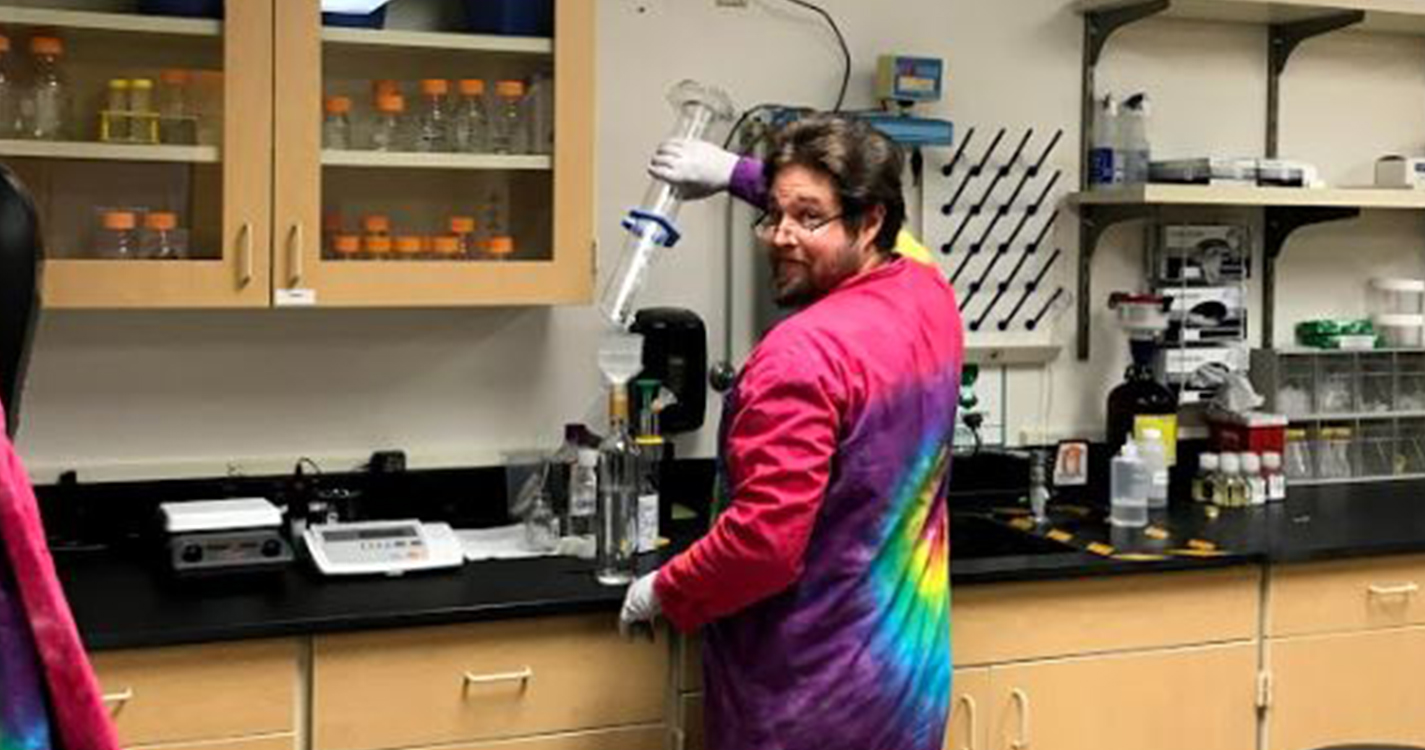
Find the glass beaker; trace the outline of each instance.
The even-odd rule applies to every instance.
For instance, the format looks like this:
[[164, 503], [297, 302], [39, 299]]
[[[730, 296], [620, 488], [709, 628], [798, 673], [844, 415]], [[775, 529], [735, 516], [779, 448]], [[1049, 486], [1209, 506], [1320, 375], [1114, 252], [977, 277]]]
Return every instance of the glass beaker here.
[[[627, 328], [632, 321], [635, 300], [646, 280], [647, 274], [661, 247], [670, 247], [677, 241], [678, 235], [674, 225], [682, 201], [673, 186], [655, 178], [647, 188], [640, 208], [631, 213], [625, 225], [630, 233], [618, 265], [608, 280], [601, 297], [600, 308], [608, 320], [620, 328]], [[677, 113], [677, 119], [669, 138], [703, 138], [712, 125], [733, 118], [733, 108], [727, 95], [719, 90], [686, 80], [674, 85], [668, 96]]]

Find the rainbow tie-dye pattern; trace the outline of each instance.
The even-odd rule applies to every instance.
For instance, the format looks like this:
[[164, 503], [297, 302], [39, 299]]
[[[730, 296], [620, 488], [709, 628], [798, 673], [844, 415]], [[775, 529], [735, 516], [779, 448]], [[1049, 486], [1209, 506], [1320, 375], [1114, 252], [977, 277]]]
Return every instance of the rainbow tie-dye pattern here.
[[52, 746], [46, 699], [35, 644], [21, 603], [16, 594], [9, 565], [0, 549], [0, 697], [0, 750], [49, 750]]

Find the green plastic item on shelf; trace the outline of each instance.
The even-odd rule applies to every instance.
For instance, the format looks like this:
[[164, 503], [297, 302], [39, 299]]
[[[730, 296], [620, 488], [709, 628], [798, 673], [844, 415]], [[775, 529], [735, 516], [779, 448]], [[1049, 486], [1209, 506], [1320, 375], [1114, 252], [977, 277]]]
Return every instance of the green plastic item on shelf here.
[[1300, 322], [1295, 329], [1296, 341], [1303, 346], [1321, 349], [1339, 349], [1342, 336], [1367, 336], [1377, 338], [1371, 321], [1367, 319], [1349, 320], [1339, 320], [1323, 319]]

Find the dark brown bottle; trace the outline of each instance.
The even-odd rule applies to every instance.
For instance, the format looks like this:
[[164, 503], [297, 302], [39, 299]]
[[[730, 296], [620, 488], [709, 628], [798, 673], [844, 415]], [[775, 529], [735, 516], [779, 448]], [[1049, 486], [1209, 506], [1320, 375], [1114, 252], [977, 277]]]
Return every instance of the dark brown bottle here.
[[1176, 430], [1177, 398], [1172, 391], [1156, 379], [1151, 363], [1155, 347], [1152, 342], [1132, 341], [1134, 362], [1126, 369], [1124, 381], [1110, 392], [1107, 402], [1107, 444], [1116, 453], [1135, 432], [1135, 426], [1142, 417], [1157, 427], [1165, 427], [1164, 421], [1172, 420], [1170, 429], [1159, 429], [1169, 442], [1175, 442]]

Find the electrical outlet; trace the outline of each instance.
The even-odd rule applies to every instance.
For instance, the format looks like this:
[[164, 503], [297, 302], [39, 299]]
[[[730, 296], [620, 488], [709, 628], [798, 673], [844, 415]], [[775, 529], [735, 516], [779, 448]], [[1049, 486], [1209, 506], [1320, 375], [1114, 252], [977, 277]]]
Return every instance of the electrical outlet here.
[[717, 7], [744, 8], [748, 6], [748, 0], [714, 0]]

